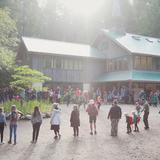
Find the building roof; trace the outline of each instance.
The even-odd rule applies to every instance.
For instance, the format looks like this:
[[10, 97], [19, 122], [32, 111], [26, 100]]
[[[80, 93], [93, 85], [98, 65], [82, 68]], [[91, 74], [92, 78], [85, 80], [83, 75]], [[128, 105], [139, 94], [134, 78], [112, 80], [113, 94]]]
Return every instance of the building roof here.
[[53, 54], [58, 55], [76, 56], [82, 57], [95, 58], [99, 59], [103, 59], [106, 57], [96, 49], [91, 47], [88, 45], [72, 43], [59, 41], [50, 40], [34, 38], [22, 37], [22, 41], [23, 41], [26, 48], [28, 52], [33, 53]]
[[160, 56], [160, 39], [139, 35], [127, 33], [120, 33], [107, 30], [103, 30], [103, 31], [108, 37], [122, 48], [127, 50], [128, 52], [133, 53], [149, 55]]
[[160, 72], [148, 71], [138, 71], [135, 70], [131, 71], [125, 71], [113, 72], [107, 73], [103, 75], [99, 78], [98, 79], [97, 81], [100, 82], [111, 82], [124, 81], [128, 81], [130, 80], [135, 81], [139, 81], [146, 82], [144, 81], [151, 82], [160, 82]]

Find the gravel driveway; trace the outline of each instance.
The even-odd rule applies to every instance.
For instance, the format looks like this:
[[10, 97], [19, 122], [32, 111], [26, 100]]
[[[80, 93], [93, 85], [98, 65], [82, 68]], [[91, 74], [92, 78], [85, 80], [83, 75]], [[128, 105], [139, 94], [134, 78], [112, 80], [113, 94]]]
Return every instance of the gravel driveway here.
[[[38, 140], [37, 144], [31, 144], [32, 127], [30, 121], [20, 121], [19, 124], [17, 134], [17, 144], [16, 146], [5, 144], [0, 146], [0, 160], [160, 160], [159, 156], [160, 148], [160, 114], [158, 114], [158, 109], [151, 107], [150, 112], [149, 118], [150, 130], [146, 131], [144, 128], [142, 119], [139, 126], [141, 132], [130, 134], [131, 135], [126, 134], [126, 126], [124, 114], [120, 121], [119, 126], [119, 133], [118, 137], [114, 138], [110, 136], [110, 122], [107, 118], [108, 111], [111, 106], [102, 106], [98, 116], [97, 125], [97, 135], [90, 136], [89, 123], [88, 116], [83, 107], [80, 110], [80, 118], [81, 122], [80, 133], [79, 137], [75, 138], [74, 139], [72, 129], [69, 122], [71, 110], [72, 107], [67, 108], [66, 106], [62, 106], [62, 113], [61, 117], [62, 121], [61, 126], [61, 139], [56, 141], [53, 139], [54, 135], [50, 128], [49, 119], [44, 119], [40, 132], [39, 140]], [[121, 105], [122, 110], [123, 114], [125, 112], [131, 113], [134, 109], [134, 106], [130, 105]], [[8, 126], [5, 130], [5, 135], [4, 139], [7, 143], [9, 133], [8, 132]]]

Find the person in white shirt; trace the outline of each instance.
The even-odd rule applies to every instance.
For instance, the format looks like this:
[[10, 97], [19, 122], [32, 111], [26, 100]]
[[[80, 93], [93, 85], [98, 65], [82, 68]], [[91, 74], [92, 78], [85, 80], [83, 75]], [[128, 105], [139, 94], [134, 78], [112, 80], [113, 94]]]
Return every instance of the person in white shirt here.
[[51, 130], [54, 130], [55, 135], [54, 139], [60, 138], [61, 137], [60, 133], [59, 129], [60, 131], [60, 116], [61, 110], [58, 105], [58, 103], [54, 103], [53, 106], [53, 112], [52, 113], [50, 122], [51, 126]]

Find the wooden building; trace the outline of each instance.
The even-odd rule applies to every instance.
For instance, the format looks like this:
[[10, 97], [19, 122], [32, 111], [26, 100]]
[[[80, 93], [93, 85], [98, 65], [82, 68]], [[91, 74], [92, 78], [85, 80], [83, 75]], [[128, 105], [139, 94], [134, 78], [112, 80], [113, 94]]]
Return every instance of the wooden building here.
[[22, 37], [22, 39], [17, 57], [17, 59], [21, 61], [22, 64], [28, 64], [33, 68], [38, 70], [51, 77], [54, 83], [52, 84], [73, 84], [82, 85], [88, 83], [96, 85], [103, 87], [110, 87], [113, 85], [127, 85], [131, 88], [137, 89], [146, 88], [155, 89], [160, 88], [160, 39], [138, 35], [122, 32], [118, 32], [106, 30], [102, 30], [92, 45], [88, 45], [78, 44], [56, 41], [32, 38]]

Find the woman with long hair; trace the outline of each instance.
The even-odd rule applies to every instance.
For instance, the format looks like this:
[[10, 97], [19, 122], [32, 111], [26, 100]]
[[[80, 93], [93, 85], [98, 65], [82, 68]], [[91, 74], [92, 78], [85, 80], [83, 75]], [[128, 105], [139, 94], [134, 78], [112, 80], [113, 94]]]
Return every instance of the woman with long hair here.
[[38, 106], [37, 105], [34, 109], [34, 113], [33, 111], [31, 118], [31, 122], [33, 127], [33, 132], [32, 139], [31, 143], [36, 143], [38, 138], [39, 134], [40, 127], [42, 123], [42, 115], [40, 111]]

